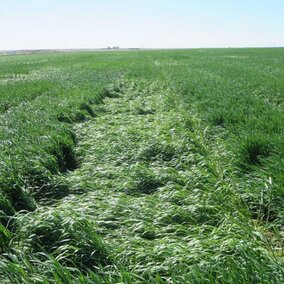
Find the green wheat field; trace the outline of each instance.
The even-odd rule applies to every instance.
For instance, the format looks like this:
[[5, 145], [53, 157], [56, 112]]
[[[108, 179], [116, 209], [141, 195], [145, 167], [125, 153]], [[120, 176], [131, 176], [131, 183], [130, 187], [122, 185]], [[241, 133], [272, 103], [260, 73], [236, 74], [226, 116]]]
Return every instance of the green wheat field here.
[[41, 54], [0, 55], [0, 283], [183, 283], [284, 283], [284, 48], [248, 49], [232, 49], [215, 49], [76, 52], [49, 52]]

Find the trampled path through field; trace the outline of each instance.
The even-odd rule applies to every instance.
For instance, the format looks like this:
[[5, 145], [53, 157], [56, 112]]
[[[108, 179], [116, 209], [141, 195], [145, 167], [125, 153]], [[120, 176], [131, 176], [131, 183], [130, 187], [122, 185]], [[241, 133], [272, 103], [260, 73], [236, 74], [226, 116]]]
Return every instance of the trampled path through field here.
[[[138, 81], [122, 81], [108, 88], [108, 96], [99, 107], [100, 115], [86, 122], [76, 124], [75, 129], [78, 140], [77, 155], [81, 159], [80, 167], [64, 177], [72, 192], [49, 210], [78, 218], [88, 218], [110, 250], [114, 259], [140, 275], [144, 273], [170, 275], [172, 270], [186, 270], [193, 265], [203, 267], [225, 266], [231, 255], [240, 253], [245, 243], [246, 250], [255, 250], [255, 238], [251, 226], [239, 210], [241, 202], [234, 189], [234, 182], [226, 172], [222, 159], [227, 153], [218, 142], [208, 142], [197, 118], [192, 115], [180, 95], [174, 94], [162, 83]], [[242, 263], [241, 254], [235, 261]]]

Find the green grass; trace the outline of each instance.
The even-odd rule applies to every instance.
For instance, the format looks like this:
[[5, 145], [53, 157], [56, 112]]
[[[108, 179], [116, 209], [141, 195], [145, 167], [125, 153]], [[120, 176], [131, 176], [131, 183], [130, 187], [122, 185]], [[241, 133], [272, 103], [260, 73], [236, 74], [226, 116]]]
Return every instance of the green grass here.
[[283, 259], [284, 189], [283, 97], [284, 93], [283, 49], [214, 49], [166, 51], [59, 53], [1, 56], [0, 85], [0, 254], [0, 283], [282, 283], [284, 279]]

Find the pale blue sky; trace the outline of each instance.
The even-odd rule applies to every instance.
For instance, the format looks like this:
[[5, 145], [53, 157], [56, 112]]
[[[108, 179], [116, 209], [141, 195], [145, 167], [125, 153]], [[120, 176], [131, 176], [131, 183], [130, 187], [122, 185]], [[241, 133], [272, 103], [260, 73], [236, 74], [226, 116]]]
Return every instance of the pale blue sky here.
[[0, 50], [9, 49], [65, 48], [95, 48], [111, 46], [130, 47], [161, 48], [223, 47], [284, 46], [284, 0], [92, 0], [0, 0]]

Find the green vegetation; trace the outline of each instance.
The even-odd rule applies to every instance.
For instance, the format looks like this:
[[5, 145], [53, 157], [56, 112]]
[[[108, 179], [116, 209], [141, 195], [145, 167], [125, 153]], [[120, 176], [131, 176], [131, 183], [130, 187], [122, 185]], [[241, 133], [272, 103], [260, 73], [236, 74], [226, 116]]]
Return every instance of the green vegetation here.
[[284, 80], [283, 49], [274, 49], [227, 49], [77, 53], [56, 53], [4, 56], [0, 57], [0, 241], [0, 283], [284, 283], [283, 229], [284, 221], [284, 114], [283, 110]]

